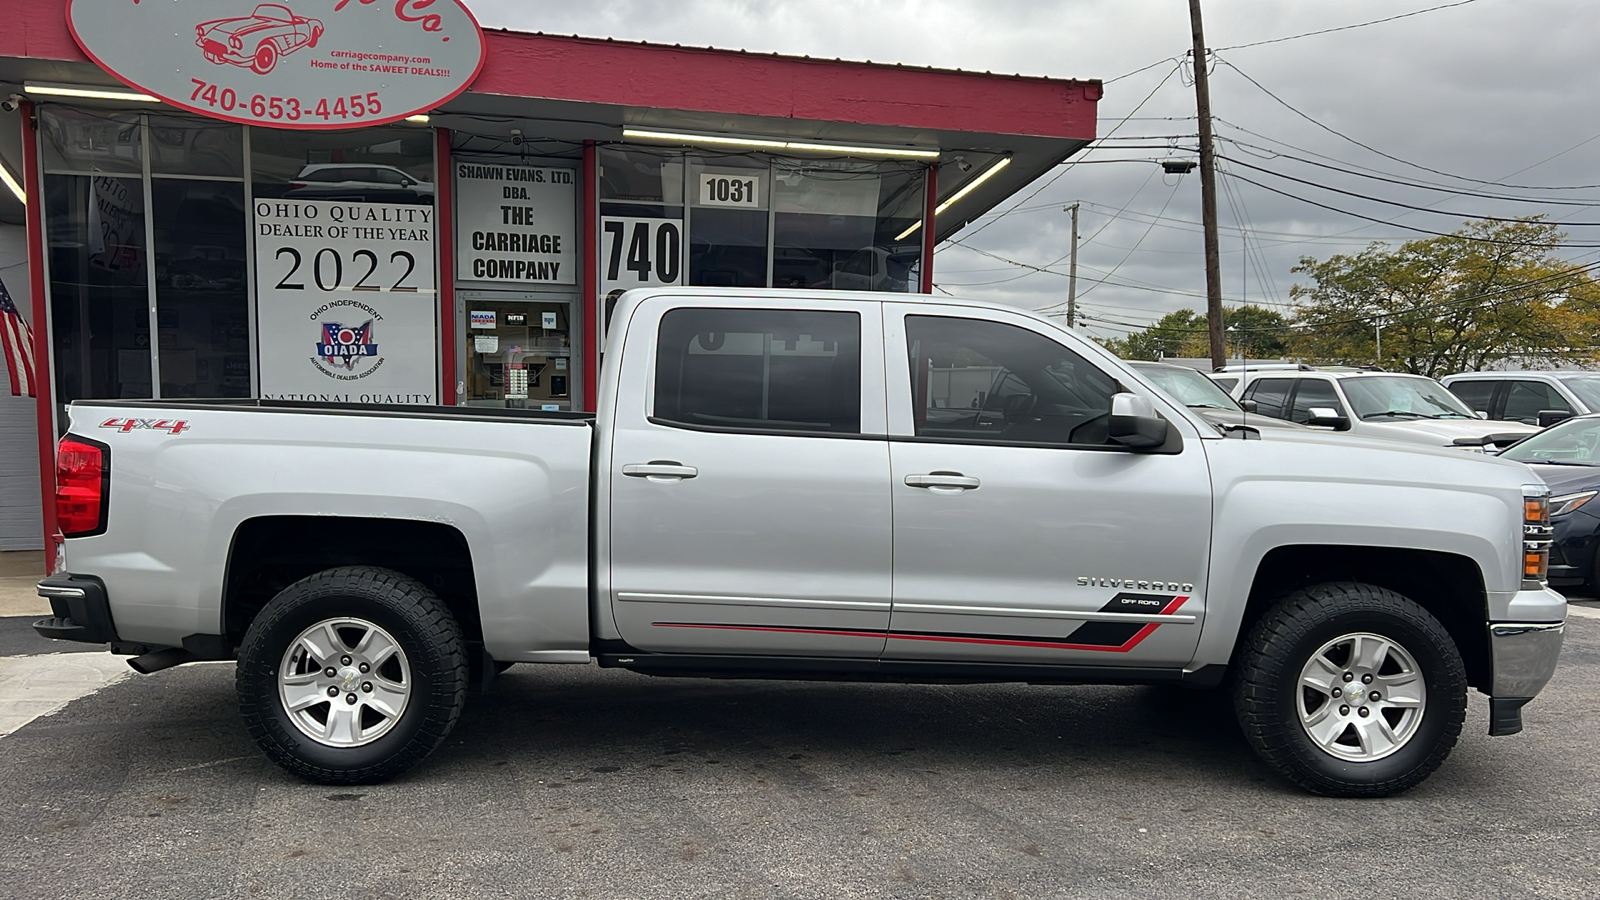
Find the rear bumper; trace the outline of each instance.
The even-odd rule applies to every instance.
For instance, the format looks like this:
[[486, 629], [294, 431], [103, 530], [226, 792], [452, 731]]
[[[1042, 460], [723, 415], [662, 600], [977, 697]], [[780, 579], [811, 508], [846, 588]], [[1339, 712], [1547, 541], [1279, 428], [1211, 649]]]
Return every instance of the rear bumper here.
[[39, 595], [49, 600], [54, 616], [36, 621], [32, 625], [37, 633], [46, 638], [88, 643], [113, 643], [119, 641], [111, 614], [105, 586], [100, 580], [91, 576], [75, 575], [53, 575], [40, 582], [37, 588]]

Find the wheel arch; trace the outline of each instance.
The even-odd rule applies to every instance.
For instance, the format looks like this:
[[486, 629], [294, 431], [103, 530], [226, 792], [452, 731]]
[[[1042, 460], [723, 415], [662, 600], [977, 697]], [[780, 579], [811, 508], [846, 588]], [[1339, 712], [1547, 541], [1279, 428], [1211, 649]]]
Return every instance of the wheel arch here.
[[230, 545], [223, 580], [222, 619], [224, 638], [236, 647], [266, 603], [295, 581], [327, 569], [342, 566], [374, 566], [391, 569], [414, 578], [437, 594], [458, 622], [469, 645], [482, 645], [483, 636], [470, 548], [466, 536], [452, 525], [411, 519], [334, 516], [271, 515], [246, 519], [237, 526]]
[[1392, 590], [1420, 604], [1441, 623], [1453, 639], [1464, 662], [1470, 686], [1487, 691], [1493, 674], [1487, 633], [1488, 599], [1482, 572], [1477, 563], [1467, 556], [1434, 550], [1350, 545], [1303, 544], [1275, 547], [1262, 558], [1252, 579], [1248, 600], [1235, 642], [1234, 659], [1244, 638], [1269, 607], [1288, 594], [1312, 585], [1336, 581], [1356, 581]]

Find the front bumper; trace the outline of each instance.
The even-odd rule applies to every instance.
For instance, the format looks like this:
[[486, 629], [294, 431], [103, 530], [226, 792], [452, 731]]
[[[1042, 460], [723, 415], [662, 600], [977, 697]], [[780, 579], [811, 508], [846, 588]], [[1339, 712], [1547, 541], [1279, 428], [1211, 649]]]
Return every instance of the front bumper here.
[[1565, 622], [1503, 623], [1488, 624], [1490, 650], [1493, 673], [1490, 692], [1490, 735], [1516, 734], [1522, 730], [1521, 708], [1538, 694], [1554, 674], [1564, 637]]

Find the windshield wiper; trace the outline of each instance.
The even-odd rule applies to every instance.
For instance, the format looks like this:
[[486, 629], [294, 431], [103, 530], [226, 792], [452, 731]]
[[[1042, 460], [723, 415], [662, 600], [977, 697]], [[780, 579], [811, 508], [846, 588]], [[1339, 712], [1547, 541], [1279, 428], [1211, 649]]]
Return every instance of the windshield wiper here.
[[1535, 459], [1519, 459], [1515, 460], [1530, 464], [1572, 466], [1594, 467], [1600, 464], [1600, 463], [1589, 463], [1559, 460], [1541, 459], [1533, 458]]
[[1242, 411], [1239, 407], [1225, 406], [1216, 404], [1204, 403], [1193, 403], [1188, 405], [1189, 408], [1193, 408], [1212, 409], [1228, 411]]
[[1435, 417], [1409, 411], [1395, 410], [1367, 414], [1360, 417], [1364, 420], [1381, 417], [1419, 418], [1418, 419]]

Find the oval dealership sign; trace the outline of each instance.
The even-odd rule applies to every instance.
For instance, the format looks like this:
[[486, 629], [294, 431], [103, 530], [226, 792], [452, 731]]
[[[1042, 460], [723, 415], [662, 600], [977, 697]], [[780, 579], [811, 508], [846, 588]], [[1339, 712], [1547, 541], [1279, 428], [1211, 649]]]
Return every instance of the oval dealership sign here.
[[477, 21], [459, 0], [287, 0], [259, 3], [249, 0], [69, 0], [66, 17], [74, 38], [91, 59], [124, 83], [183, 109], [233, 122], [296, 129], [333, 129], [385, 123], [432, 110], [465, 90], [482, 67], [486, 47]]

